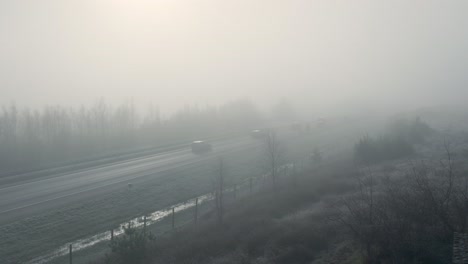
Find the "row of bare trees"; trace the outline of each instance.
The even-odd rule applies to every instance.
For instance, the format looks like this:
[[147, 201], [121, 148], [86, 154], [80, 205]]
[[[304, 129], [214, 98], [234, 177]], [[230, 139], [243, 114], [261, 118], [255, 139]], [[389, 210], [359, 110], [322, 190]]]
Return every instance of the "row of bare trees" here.
[[47, 106], [40, 110], [34, 110], [18, 107], [14, 104], [2, 107], [0, 111], [0, 164], [1, 172], [32, 168], [43, 165], [51, 165], [97, 155], [106, 154], [121, 150], [154, 145], [177, 141], [190, 140], [200, 137], [208, 137], [219, 134], [250, 128], [261, 122], [261, 117], [255, 106], [248, 100], [233, 101], [218, 107], [208, 107], [187, 106], [166, 118], [162, 117], [158, 107], [151, 106], [145, 111], [139, 106], [130, 101], [116, 107], [106, 104], [104, 100], [100, 100], [88, 107], [71, 108], [60, 106]]
[[2, 169], [15, 169], [36, 166], [43, 163], [53, 163], [91, 154], [116, 147], [124, 147], [133, 143], [137, 119], [134, 104], [126, 103], [112, 110], [104, 101], [100, 101], [88, 108], [82, 107], [78, 109], [67, 108], [59, 106], [48, 106], [40, 110], [20, 109], [14, 105], [3, 107], [0, 117], [0, 160]]

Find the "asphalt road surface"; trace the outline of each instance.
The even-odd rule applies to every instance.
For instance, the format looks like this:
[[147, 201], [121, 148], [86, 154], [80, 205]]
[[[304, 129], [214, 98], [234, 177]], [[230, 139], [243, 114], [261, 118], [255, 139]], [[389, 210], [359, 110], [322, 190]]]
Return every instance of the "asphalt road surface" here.
[[220, 154], [235, 151], [242, 151], [257, 147], [260, 142], [247, 137], [216, 142], [213, 145], [213, 152], [200, 155], [196, 155], [191, 152], [189, 147], [146, 155], [139, 157], [100, 165], [92, 167], [59, 172], [52, 169], [48, 172], [47, 170], [0, 178], [0, 225], [7, 224], [13, 221], [27, 217], [46, 210], [50, 210], [68, 203], [84, 200], [113, 191], [118, 184], [140, 180], [149, 175], [155, 175], [183, 165], [193, 164]]

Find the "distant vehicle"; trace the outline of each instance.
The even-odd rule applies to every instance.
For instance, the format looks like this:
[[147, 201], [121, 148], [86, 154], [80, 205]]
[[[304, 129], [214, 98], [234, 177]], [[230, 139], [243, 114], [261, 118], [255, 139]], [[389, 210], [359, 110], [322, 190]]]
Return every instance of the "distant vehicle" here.
[[251, 136], [254, 138], [263, 138], [267, 135], [265, 131], [261, 130], [252, 130], [251, 132]]
[[212, 151], [212, 145], [204, 141], [193, 141], [191, 145], [192, 152], [197, 154], [200, 153], [204, 153]]

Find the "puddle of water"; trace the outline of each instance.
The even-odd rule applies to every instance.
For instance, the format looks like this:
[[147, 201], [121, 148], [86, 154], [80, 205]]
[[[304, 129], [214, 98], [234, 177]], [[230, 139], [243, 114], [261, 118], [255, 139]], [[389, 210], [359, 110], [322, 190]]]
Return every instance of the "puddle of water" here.
[[[26, 263], [29, 264], [41, 264], [46, 263], [54, 259], [69, 254], [69, 245], [72, 244], [74, 252], [88, 248], [98, 243], [105, 241], [110, 241], [111, 237], [111, 231], [107, 231], [95, 235], [66, 244], [51, 252], [50, 253], [34, 259]], [[195, 198], [188, 201], [176, 204], [175, 205], [165, 209], [156, 211], [148, 215], [147, 216], [147, 225], [150, 225], [160, 221], [164, 218], [172, 214], [172, 207], [175, 213], [186, 210], [195, 206]], [[114, 229], [114, 236], [118, 236], [124, 234], [124, 228], [122, 227], [130, 222], [131, 227], [141, 227], [145, 224], [142, 220], [143, 217], [139, 217], [132, 219], [128, 222], [123, 223], [116, 229]], [[213, 200], [212, 194], [210, 193], [198, 197], [198, 201], [199, 205], [205, 202]]]

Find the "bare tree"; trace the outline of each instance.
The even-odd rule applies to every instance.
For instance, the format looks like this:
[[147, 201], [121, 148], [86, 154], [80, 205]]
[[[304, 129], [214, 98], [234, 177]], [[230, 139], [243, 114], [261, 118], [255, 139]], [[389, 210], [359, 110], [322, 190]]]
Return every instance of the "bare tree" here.
[[375, 202], [375, 186], [374, 177], [372, 172], [369, 168], [367, 171], [363, 171], [357, 175], [357, 190], [354, 194], [341, 199], [336, 208], [338, 213], [333, 220], [339, 221], [345, 226], [349, 228], [352, 232], [354, 237], [361, 243], [363, 253], [365, 253], [366, 258], [372, 262], [374, 256], [372, 248], [376, 234], [375, 231], [375, 221], [377, 210]]
[[323, 154], [318, 147], [315, 147], [312, 154], [311, 159], [314, 164], [320, 164], [323, 160]]
[[225, 166], [224, 161], [222, 157], [219, 157], [218, 162], [216, 174], [214, 178], [213, 182], [215, 201], [215, 207], [217, 218], [218, 224], [222, 224], [223, 222], [224, 208], [223, 193], [224, 189]]
[[266, 157], [266, 161], [267, 167], [271, 176], [273, 187], [276, 191], [277, 183], [277, 178], [281, 164], [284, 160], [284, 149], [282, 148], [275, 131], [271, 130], [266, 134], [265, 141], [265, 149], [264, 149]]

